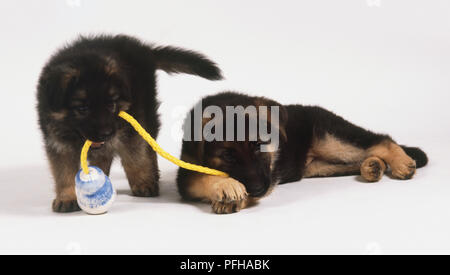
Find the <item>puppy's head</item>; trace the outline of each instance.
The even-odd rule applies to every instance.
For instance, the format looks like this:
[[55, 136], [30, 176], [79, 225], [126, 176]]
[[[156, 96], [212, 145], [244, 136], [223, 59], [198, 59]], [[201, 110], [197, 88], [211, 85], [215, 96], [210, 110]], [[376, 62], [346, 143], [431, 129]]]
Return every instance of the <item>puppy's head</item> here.
[[253, 197], [263, 197], [268, 191], [274, 183], [272, 179], [273, 166], [276, 159], [277, 152], [261, 152], [262, 142], [258, 141], [228, 142], [206, 142], [205, 146], [206, 160], [208, 166], [227, 173], [233, 178], [244, 184], [249, 195]]
[[130, 105], [130, 98], [128, 81], [121, 72], [117, 61], [112, 57], [100, 57], [96, 55], [85, 55], [69, 60], [51, 68], [47, 82], [53, 86], [53, 89], [49, 89], [50, 94], [48, 98], [51, 118], [64, 124], [68, 127], [75, 131], [84, 139], [88, 139], [93, 141], [93, 147], [99, 147], [105, 142], [112, 138], [116, 132], [118, 120], [118, 113], [122, 110], [127, 110]]
[[[202, 141], [202, 145], [201, 154], [203, 155], [204, 165], [225, 172], [235, 179], [242, 183], [251, 197], [259, 198], [265, 196], [274, 186], [277, 182], [276, 176], [274, 172], [278, 156], [279, 148], [288, 140], [285, 131], [285, 127], [287, 120], [287, 113], [284, 107], [278, 103], [264, 98], [251, 98], [252, 100], [246, 103], [246, 98], [240, 98], [242, 95], [233, 94], [233, 102], [227, 102], [226, 100], [221, 104], [235, 104], [234, 100], [240, 103], [244, 103], [245, 108], [249, 106], [256, 107], [257, 111], [256, 117], [252, 117], [251, 112], [247, 112], [244, 116], [245, 124], [243, 128], [244, 132], [240, 138], [238, 116], [233, 115], [230, 119], [230, 113], [226, 113], [226, 107], [222, 106], [222, 109], [225, 113], [224, 119], [218, 121], [216, 117], [212, 119], [207, 119], [203, 121], [203, 130], [209, 128], [207, 124], [216, 121], [216, 128], [213, 132], [217, 133], [217, 128], [223, 130], [223, 140]], [[268, 112], [264, 115], [258, 111], [261, 106], [267, 107]], [[275, 108], [277, 111], [277, 121], [272, 121]], [[234, 129], [233, 134], [229, 135], [232, 128], [229, 124], [233, 120]], [[257, 127], [251, 127], [252, 123], [256, 123]], [[266, 130], [262, 131], [263, 126]]]

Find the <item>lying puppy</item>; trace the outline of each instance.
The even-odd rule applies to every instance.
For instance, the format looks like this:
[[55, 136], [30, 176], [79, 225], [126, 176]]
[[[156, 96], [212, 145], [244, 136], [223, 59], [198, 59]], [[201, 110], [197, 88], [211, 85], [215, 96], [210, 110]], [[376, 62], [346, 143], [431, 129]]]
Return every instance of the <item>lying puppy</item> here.
[[[425, 166], [428, 160], [426, 154], [419, 149], [399, 145], [388, 136], [371, 132], [359, 127], [328, 111], [319, 107], [296, 105], [282, 106], [278, 103], [262, 97], [252, 97], [241, 94], [228, 92], [204, 98], [190, 113], [184, 125], [185, 136], [183, 142], [181, 159], [193, 163], [220, 170], [229, 174], [229, 178], [207, 175], [179, 168], [177, 179], [179, 191], [184, 199], [208, 201], [212, 203], [213, 212], [220, 214], [233, 213], [248, 206], [269, 193], [278, 184], [297, 181], [303, 178], [351, 175], [360, 175], [369, 182], [379, 181], [389, 166], [393, 178], [405, 180], [412, 178], [417, 168]], [[247, 109], [250, 105], [258, 108], [268, 106], [271, 111], [258, 116], [259, 127], [266, 128], [260, 124], [265, 121], [269, 125], [274, 123], [271, 115], [278, 106], [278, 120], [272, 131], [278, 131], [279, 140], [277, 146], [263, 152], [262, 147], [267, 144], [267, 137], [260, 136], [256, 139], [251, 139], [251, 135], [257, 128], [249, 129], [251, 112], [245, 113], [245, 138], [240, 141], [221, 138], [213, 140], [207, 137], [200, 140], [194, 138], [195, 134], [205, 135], [205, 127], [211, 129], [212, 135], [223, 132], [225, 137], [232, 130], [230, 137], [236, 138], [236, 124], [238, 115], [226, 113], [227, 106], [235, 107], [240, 105]], [[209, 114], [206, 110], [212, 106], [217, 106], [214, 115]], [[192, 131], [196, 123], [204, 129]], [[222, 116], [218, 116], [217, 109], [222, 111]], [[202, 114], [195, 117], [195, 112]], [[207, 124], [213, 122], [212, 126]]]
[[119, 154], [132, 191], [135, 196], [157, 196], [159, 191], [158, 186], [159, 172], [155, 153], [128, 124], [117, 116], [120, 111], [126, 111], [136, 118], [146, 130], [156, 137], [160, 126], [157, 110], [159, 104], [156, 98], [155, 70], [160, 69], [170, 73], [188, 73], [212, 80], [221, 79], [221, 73], [214, 63], [202, 55], [194, 52], [171, 47], [155, 47], [141, 42], [135, 38], [120, 35], [112, 36], [82, 37], [57, 52], [44, 67], [39, 80], [37, 92], [39, 121], [45, 143], [45, 147], [56, 185], [56, 198], [53, 203], [53, 211], [58, 212], [68, 212], [80, 210], [76, 200], [74, 178], [80, 166], [79, 161], [80, 151], [86, 139], [93, 141], [92, 149], [89, 154], [90, 164], [100, 167], [108, 175], [115, 154]]

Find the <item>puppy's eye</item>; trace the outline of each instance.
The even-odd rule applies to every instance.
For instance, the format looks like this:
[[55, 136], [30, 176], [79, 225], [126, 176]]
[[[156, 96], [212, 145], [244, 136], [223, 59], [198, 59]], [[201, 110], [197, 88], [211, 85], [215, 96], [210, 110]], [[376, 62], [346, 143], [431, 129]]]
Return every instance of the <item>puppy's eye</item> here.
[[253, 144], [253, 148], [254, 152], [258, 153], [261, 152], [261, 146], [267, 144], [267, 142], [257, 141], [259, 142], [254, 142]]
[[255, 152], [259, 152], [262, 144], [261, 142], [256, 142], [256, 141], [254, 142], [250, 142], [250, 148]]
[[81, 105], [83, 106], [79, 106], [75, 107], [75, 109], [78, 113], [83, 115], [87, 113], [89, 111], [89, 107], [85, 105]]
[[223, 150], [220, 155], [221, 159], [227, 162], [233, 162], [234, 160], [234, 156], [233, 152], [229, 149], [225, 149], [227, 150]]
[[108, 102], [107, 106], [108, 108], [111, 112], [115, 112], [116, 111], [117, 103], [114, 101], [110, 101], [112, 102]]

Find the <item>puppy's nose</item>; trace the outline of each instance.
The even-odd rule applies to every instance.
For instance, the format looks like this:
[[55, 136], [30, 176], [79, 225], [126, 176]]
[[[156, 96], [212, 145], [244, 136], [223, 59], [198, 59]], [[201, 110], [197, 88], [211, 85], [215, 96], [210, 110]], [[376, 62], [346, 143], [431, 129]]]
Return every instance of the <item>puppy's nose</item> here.
[[109, 138], [113, 135], [113, 130], [111, 129], [103, 129], [98, 132], [98, 138], [103, 141], [107, 140]]
[[266, 195], [267, 189], [265, 188], [261, 188], [256, 190], [255, 190], [252, 192], [250, 192], [251, 195], [255, 197], [262, 197], [265, 193]]

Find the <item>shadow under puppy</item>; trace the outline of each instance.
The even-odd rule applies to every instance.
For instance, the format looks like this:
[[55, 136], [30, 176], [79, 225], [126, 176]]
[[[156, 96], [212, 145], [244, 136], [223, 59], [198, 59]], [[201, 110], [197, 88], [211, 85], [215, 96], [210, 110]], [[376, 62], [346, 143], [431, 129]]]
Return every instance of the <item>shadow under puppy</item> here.
[[129, 125], [118, 116], [119, 111], [126, 111], [136, 118], [156, 139], [160, 125], [157, 111], [159, 104], [156, 98], [156, 70], [160, 69], [170, 73], [188, 73], [212, 80], [221, 79], [221, 72], [214, 63], [199, 53], [171, 47], [154, 47], [131, 37], [122, 35], [114, 36], [82, 37], [57, 52], [49, 61], [43, 69], [39, 80], [37, 93], [39, 122], [43, 135], [46, 151], [56, 186], [56, 198], [53, 203], [53, 211], [58, 212], [68, 212], [80, 210], [76, 200], [74, 178], [80, 166], [79, 159], [82, 146], [86, 139], [93, 141], [92, 148], [89, 153], [90, 164], [97, 166], [108, 174], [115, 155], [119, 155], [130, 185], [133, 195], [142, 197], [157, 196], [159, 192], [158, 184], [159, 174], [156, 154]]
[[[374, 133], [357, 126], [322, 108], [313, 106], [291, 105], [283, 106], [272, 100], [261, 97], [253, 97], [232, 92], [225, 92], [205, 98], [191, 110], [184, 124], [185, 134], [182, 147], [181, 160], [220, 170], [229, 174], [229, 178], [198, 173], [180, 168], [178, 172], [177, 181], [180, 194], [185, 199], [211, 202], [214, 213], [223, 214], [236, 212], [254, 203], [259, 199], [269, 194], [277, 184], [297, 181], [304, 177], [326, 177], [350, 175], [360, 175], [369, 182], [379, 181], [389, 167], [393, 178], [404, 180], [411, 179], [415, 173], [416, 169], [425, 166], [428, 161], [426, 154], [419, 149], [399, 145], [388, 135]], [[244, 107], [245, 126], [244, 139], [236, 139], [238, 133], [237, 128], [238, 112], [227, 112], [227, 108], [239, 106]], [[267, 107], [267, 113], [256, 113], [259, 130], [250, 129], [252, 112], [247, 112], [250, 105], [257, 109]], [[278, 140], [274, 143], [261, 133], [261, 128], [267, 128], [262, 132], [278, 131]], [[216, 106], [222, 115], [207, 113], [210, 106]], [[216, 137], [216, 133], [223, 133], [222, 138], [208, 138], [206, 128]], [[273, 121], [272, 115], [277, 108], [277, 121]], [[257, 131], [256, 140], [253, 132]], [[195, 128], [200, 125], [200, 130]]]

